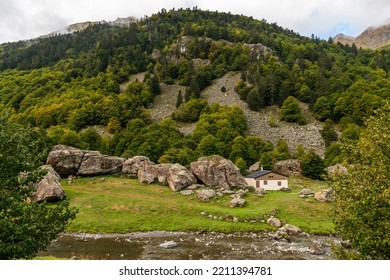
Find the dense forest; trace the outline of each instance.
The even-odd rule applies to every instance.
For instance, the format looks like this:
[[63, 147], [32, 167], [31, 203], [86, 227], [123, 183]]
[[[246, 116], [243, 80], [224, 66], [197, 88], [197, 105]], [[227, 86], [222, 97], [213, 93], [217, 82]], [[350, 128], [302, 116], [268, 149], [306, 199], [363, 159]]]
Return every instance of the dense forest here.
[[[218, 154], [230, 159], [244, 171], [248, 166], [260, 160], [265, 167], [271, 167], [273, 162], [295, 156], [303, 161], [329, 165], [339, 162], [346, 156], [340, 153], [340, 143], [357, 141], [365, 120], [390, 99], [390, 50], [366, 50], [322, 40], [314, 36], [308, 38], [274, 24], [244, 16], [226, 13], [202, 11], [195, 8], [160, 12], [123, 27], [95, 24], [80, 32], [0, 45], [0, 114], [9, 120], [45, 130], [51, 144], [60, 143], [126, 157], [142, 154], [157, 162], [179, 162], [186, 165], [200, 156]], [[299, 147], [293, 155], [282, 138], [276, 146], [258, 136], [247, 136], [244, 114], [240, 108], [209, 104], [201, 97], [201, 92], [214, 80], [231, 71], [241, 72], [241, 78], [234, 89], [252, 110], [258, 111], [275, 104], [281, 108], [281, 120], [302, 124], [306, 121], [296, 102], [308, 103], [315, 118], [324, 123], [322, 132], [327, 148], [324, 161], [314, 154]], [[160, 91], [161, 83], [185, 85], [186, 91], [178, 93], [176, 112], [169, 118], [154, 124], [147, 111]], [[194, 134], [184, 135], [177, 129], [177, 122], [196, 122]], [[130, 74], [145, 72], [145, 79], [130, 82], [124, 91], [119, 86], [128, 81]], [[107, 133], [103, 136], [93, 129], [94, 125], [104, 126]]]

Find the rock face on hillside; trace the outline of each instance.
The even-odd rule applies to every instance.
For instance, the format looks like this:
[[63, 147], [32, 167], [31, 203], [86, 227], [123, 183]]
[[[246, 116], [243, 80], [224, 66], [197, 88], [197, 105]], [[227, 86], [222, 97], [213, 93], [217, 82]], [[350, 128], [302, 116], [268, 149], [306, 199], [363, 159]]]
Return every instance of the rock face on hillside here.
[[55, 170], [49, 165], [45, 165], [40, 168], [48, 171], [47, 173], [36, 186], [36, 190], [32, 199], [33, 202], [38, 202], [49, 201], [47, 202], [62, 200], [65, 198], [65, 193], [60, 183], [61, 178]]
[[216, 156], [203, 157], [194, 162], [191, 163], [191, 172], [202, 182], [207, 186], [211, 188], [218, 188], [229, 189], [233, 187], [243, 187], [247, 185], [244, 179], [239, 170], [231, 161], [224, 158], [220, 156], [214, 155]]
[[150, 166], [154, 165], [154, 163], [150, 161], [148, 157], [144, 156], [136, 156], [134, 157], [126, 160], [123, 164], [122, 169], [122, 173], [129, 175], [133, 177], [137, 177], [138, 175], [139, 170], [146, 171]]
[[302, 170], [301, 169], [301, 165], [299, 160], [293, 159], [288, 159], [290, 160], [285, 160], [277, 162], [274, 164], [273, 169], [274, 171], [287, 176], [292, 175], [297, 176], [301, 175]]
[[71, 175], [90, 176], [102, 175], [120, 172], [125, 159], [122, 158], [103, 155], [99, 152], [95, 151], [85, 151], [73, 147], [62, 145], [56, 145], [49, 154], [46, 163], [47, 165], [51, 165], [58, 174], [63, 178]]

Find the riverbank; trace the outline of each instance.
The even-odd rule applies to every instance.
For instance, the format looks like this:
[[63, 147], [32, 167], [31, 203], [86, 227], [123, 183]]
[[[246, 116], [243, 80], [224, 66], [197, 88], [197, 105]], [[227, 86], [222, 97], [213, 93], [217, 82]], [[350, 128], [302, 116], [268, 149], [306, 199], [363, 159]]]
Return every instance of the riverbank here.
[[297, 178], [290, 178], [291, 192], [271, 191], [261, 198], [254, 192], [247, 193], [245, 197], [246, 203], [245, 207], [239, 208], [229, 208], [230, 195], [217, 196], [206, 202], [199, 201], [194, 194], [186, 196], [176, 192], [172, 192], [168, 186], [139, 184], [138, 180], [111, 176], [106, 177], [86, 178], [76, 178], [70, 185], [63, 179], [62, 184], [70, 201], [71, 205], [79, 209], [77, 217], [67, 227], [66, 232], [119, 233], [157, 231], [188, 232], [194, 231], [221, 232], [227, 233], [238, 232], [268, 232], [276, 229], [265, 223], [270, 216], [278, 217], [283, 224], [287, 223], [292, 224], [311, 234], [334, 234], [334, 227], [328, 216], [332, 204], [318, 202], [313, 197], [301, 198], [297, 195], [301, 189], [309, 187], [316, 191], [326, 188], [326, 182]]
[[[329, 235], [299, 235], [291, 236], [291, 242], [275, 241], [272, 237], [273, 232], [247, 233], [192, 232], [173, 232], [156, 231], [152, 232], [139, 232], [123, 234], [103, 234], [69, 233], [60, 234], [57, 239], [53, 241], [46, 252], [40, 252], [38, 256], [43, 258], [47, 256], [66, 259], [119, 260], [202, 260], [206, 259], [219, 260], [248, 260], [255, 259], [260, 260], [273, 259], [277, 260], [302, 259], [321, 260], [334, 259], [331, 251], [331, 247], [340, 243], [339, 238]], [[169, 242], [174, 245], [170, 248], [165, 248], [160, 245]]]

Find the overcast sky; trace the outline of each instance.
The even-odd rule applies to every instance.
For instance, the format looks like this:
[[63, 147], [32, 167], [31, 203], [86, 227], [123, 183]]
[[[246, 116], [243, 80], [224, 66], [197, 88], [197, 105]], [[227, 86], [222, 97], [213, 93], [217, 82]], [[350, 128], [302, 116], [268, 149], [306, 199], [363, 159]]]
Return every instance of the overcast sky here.
[[16, 41], [23, 39], [33, 38], [56, 31], [70, 24], [83, 21], [114, 20], [118, 17], [136, 16], [137, 18], [157, 12], [163, 8], [169, 9], [174, 8], [184, 8], [196, 6], [205, 10], [215, 10], [247, 15], [259, 19], [265, 19], [269, 22], [275, 22], [284, 27], [294, 30], [302, 35], [309, 36], [313, 34], [324, 39], [331, 37], [341, 32], [348, 35], [357, 36], [369, 26], [379, 25], [389, 20], [390, 16], [390, 0], [234, 0], [168, 0], [164, 1], [140, 0], [0, 0], [0, 42]]

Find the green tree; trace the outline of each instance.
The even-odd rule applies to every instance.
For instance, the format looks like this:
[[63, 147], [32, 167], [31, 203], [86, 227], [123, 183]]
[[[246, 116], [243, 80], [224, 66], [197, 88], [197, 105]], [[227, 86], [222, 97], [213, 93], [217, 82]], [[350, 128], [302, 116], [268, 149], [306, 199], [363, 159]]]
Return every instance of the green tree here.
[[179, 91], [176, 102], [176, 108], [179, 108], [182, 103], [183, 103], [183, 99], [182, 92], [180, 89]]
[[360, 138], [356, 144], [351, 144], [344, 147], [352, 157], [350, 157], [351, 165], [346, 166], [349, 172], [347, 175], [339, 175], [331, 185], [336, 192], [333, 215], [333, 220], [336, 226], [336, 229], [343, 239], [348, 240], [351, 246], [359, 253], [356, 257], [364, 259], [390, 259], [390, 182], [389, 178], [390, 170], [390, 106], [388, 102], [384, 108], [366, 122], [366, 129], [360, 134]]
[[79, 134], [80, 136], [81, 141], [85, 143], [85, 145], [86, 149], [91, 150], [95, 150], [99, 151], [101, 148], [102, 139], [98, 132], [93, 128], [91, 127]]
[[325, 146], [328, 147], [332, 142], [337, 141], [338, 137], [336, 130], [335, 130], [333, 121], [329, 119], [327, 119], [324, 124], [323, 128], [320, 132], [321, 135], [325, 142]]
[[314, 179], [320, 180], [323, 179], [323, 175], [325, 174], [325, 168], [324, 161], [318, 154], [317, 155], [313, 149], [310, 149], [301, 161], [301, 163], [302, 175], [309, 178]]
[[[47, 248], [51, 241], [58, 233], [63, 231], [66, 225], [69, 220], [75, 218], [76, 210], [70, 209], [68, 201], [59, 202], [54, 205], [49, 205], [45, 202], [40, 204], [29, 202], [29, 198], [33, 196], [34, 188], [34, 182], [38, 182], [42, 175], [42, 171], [38, 171], [38, 167], [43, 163], [48, 151], [45, 141], [42, 134], [36, 132], [30, 128], [7, 122], [0, 118], [0, 216], [0, 259], [11, 259], [30, 258], [34, 257], [36, 253]], [[20, 172], [28, 172], [26, 177], [20, 177]]]
[[281, 120], [283, 120], [289, 122], [297, 122], [297, 123], [302, 125], [306, 123], [306, 121], [301, 112], [301, 110], [298, 102], [297, 99], [292, 96], [289, 96], [283, 103], [282, 107], [281, 108]]

